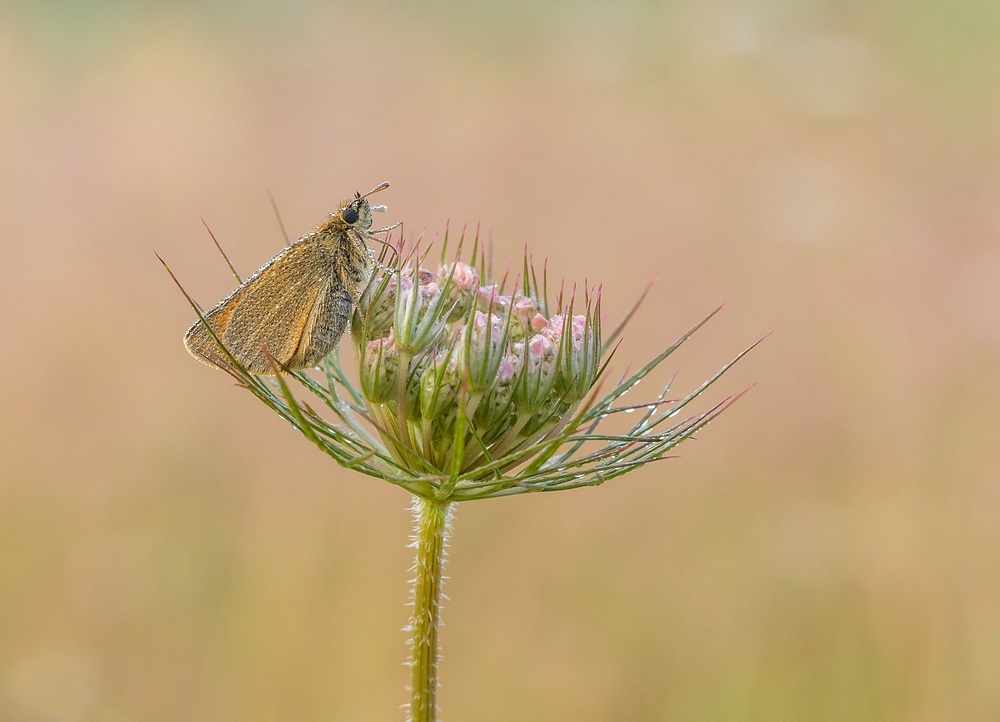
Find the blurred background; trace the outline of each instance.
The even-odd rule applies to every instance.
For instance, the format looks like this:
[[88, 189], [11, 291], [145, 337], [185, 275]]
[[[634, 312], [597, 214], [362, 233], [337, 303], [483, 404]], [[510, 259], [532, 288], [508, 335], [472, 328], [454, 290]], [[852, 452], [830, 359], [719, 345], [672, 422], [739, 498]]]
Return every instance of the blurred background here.
[[499, 267], [526, 245], [559, 277], [603, 282], [607, 323], [620, 318], [655, 271], [659, 278], [627, 336], [614, 368], [642, 362], [723, 301], [729, 305], [666, 364], [686, 392], [753, 340], [775, 333], [720, 382], [706, 403], [755, 383], [753, 390], [673, 459], [592, 490], [467, 504], [457, 511], [448, 574], [440, 703], [444, 720], [998, 720], [1000, 711], [1000, 12], [987, 0], [840, 2], [773, 0], [452, 3], [76, 2], [0, 3], [0, 411], [0, 720], [22, 722], [402, 720], [410, 501], [400, 490], [339, 468], [225, 376], [192, 360], [180, 340], [194, 316], [153, 255], [156, 249], [205, 307], [234, 286], [200, 221], [204, 218], [244, 274], [258, 267], [284, 244], [266, 194], [271, 190], [293, 237], [311, 230], [344, 196], [390, 178], [388, 219], [428, 233], [479, 221], [493, 234]]

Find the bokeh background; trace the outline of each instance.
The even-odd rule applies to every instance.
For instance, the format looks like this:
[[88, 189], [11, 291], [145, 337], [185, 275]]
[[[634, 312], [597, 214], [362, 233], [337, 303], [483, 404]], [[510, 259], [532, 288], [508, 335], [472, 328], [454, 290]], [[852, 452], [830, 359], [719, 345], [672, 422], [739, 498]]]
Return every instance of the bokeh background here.
[[200, 222], [203, 217], [245, 273], [283, 245], [266, 193], [271, 190], [292, 235], [308, 232], [344, 196], [390, 178], [389, 217], [431, 234], [468, 221], [492, 232], [499, 266], [527, 245], [559, 276], [604, 282], [606, 319], [618, 319], [654, 272], [659, 276], [615, 363], [642, 362], [721, 302], [729, 305], [668, 364], [687, 391], [753, 340], [775, 333], [720, 382], [714, 397], [757, 386], [676, 458], [593, 490], [469, 504], [458, 511], [450, 560], [440, 703], [446, 720], [997, 720], [1000, 715], [1000, 16], [991, 0], [836, 2], [777, 0], [449, 3], [46, 2], [0, 4], [0, 719], [11, 722], [402, 720], [410, 517], [402, 491], [341, 469], [223, 376], [191, 360], [180, 340], [193, 315], [152, 254], [160, 252], [198, 300], [210, 306], [233, 285]]

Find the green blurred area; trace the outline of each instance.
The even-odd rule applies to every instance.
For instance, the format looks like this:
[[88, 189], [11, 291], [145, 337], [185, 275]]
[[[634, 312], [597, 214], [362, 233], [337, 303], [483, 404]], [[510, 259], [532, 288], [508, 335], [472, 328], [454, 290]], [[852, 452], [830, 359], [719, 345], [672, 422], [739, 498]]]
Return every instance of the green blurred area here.
[[730, 304], [673, 359], [680, 391], [690, 390], [748, 343], [775, 332], [722, 381], [716, 396], [757, 386], [676, 458], [593, 490], [467, 505], [458, 509], [446, 591], [441, 717], [462, 720], [994, 720], [1000, 717], [1000, 110], [1000, 12], [989, 2], [710, 2], [329, 4], [325, 3], [11, 3], [0, 5], [0, 359], [6, 381], [0, 391], [0, 719], [21, 722], [402, 720], [409, 521], [405, 494], [339, 468], [223, 376], [191, 360], [179, 341], [193, 316], [152, 255], [159, 251], [203, 306], [228, 293], [232, 281], [200, 223], [204, 217], [242, 272], [258, 267], [283, 244], [266, 195], [273, 192], [291, 234], [306, 233], [344, 196], [390, 178], [389, 217], [432, 235], [451, 225], [486, 223], [500, 269], [526, 245], [558, 277], [602, 282], [608, 324], [625, 312], [654, 271], [659, 277], [614, 363], [617, 371], [644, 361], [722, 301]]

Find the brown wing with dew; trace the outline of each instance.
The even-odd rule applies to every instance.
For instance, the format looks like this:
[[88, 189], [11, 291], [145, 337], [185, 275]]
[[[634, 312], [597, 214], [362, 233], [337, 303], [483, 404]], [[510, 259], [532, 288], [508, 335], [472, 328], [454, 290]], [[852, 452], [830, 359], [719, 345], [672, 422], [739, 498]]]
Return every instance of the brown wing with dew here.
[[[189, 328], [184, 337], [184, 344], [187, 349], [195, 358], [209, 364], [224, 369], [231, 367], [231, 363], [227, 356], [206, 328], [204, 324], [200, 318]], [[220, 340], [224, 339], [233, 312], [245, 292], [246, 286], [240, 286], [232, 294], [221, 301], [213, 308], [204, 314], [205, 321], [209, 324], [216, 335]]]
[[[264, 352], [264, 347], [279, 364], [286, 365], [293, 361], [317, 302], [321, 302], [333, 280], [330, 254], [323, 244], [311, 239], [290, 246], [264, 266], [233, 293], [206, 314], [206, 319], [233, 357], [251, 373], [271, 375], [272, 369]], [[185, 335], [185, 344], [194, 355], [214, 365], [225, 367], [231, 363], [199, 320]]]
[[328, 280], [327, 284], [317, 298], [302, 333], [298, 347], [287, 366], [291, 369], [301, 369], [315, 367], [334, 350], [347, 326], [352, 311], [354, 300], [352, 293], [334, 275]]

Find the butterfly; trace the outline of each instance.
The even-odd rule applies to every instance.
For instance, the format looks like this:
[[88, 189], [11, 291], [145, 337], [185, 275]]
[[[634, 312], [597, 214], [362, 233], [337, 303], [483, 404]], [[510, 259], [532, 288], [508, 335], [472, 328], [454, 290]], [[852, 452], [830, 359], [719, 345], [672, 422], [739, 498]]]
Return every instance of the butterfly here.
[[[387, 180], [363, 195], [359, 193], [344, 202], [314, 231], [296, 240], [271, 259], [189, 328], [184, 337], [185, 348], [198, 360], [223, 369], [231, 367], [231, 361], [219, 343], [250, 373], [274, 376], [275, 370], [268, 356], [283, 370], [296, 370], [314, 367], [336, 347], [349, 322], [355, 303], [377, 263], [368, 241], [386, 243], [374, 235], [389, 230], [395, 226], [372, 231], [372, 211], [386, 211], [385, 206], [372, 206], [366, 198], [390, 185]], [[208, 331], [206, 324], [211, 327], [218, 341]]]

